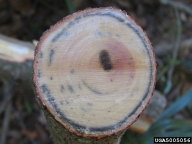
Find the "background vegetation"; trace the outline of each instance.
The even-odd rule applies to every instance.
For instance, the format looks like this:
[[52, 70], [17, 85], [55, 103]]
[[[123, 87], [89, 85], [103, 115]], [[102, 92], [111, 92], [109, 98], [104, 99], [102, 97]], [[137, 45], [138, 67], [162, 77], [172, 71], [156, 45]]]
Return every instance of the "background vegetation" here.
[[[149, 129], [145, 133], [141, 134], [128, 130], [125, 134], [122, 140], [121, 144], [153, 144], [153, 136], [179, 136], [192, 136], [192, 56], [192, 0], [53, 0], [0, 0], [0, 33], [12, 37], [22, 40], [27, 41], [39, 40], [40, 37], [45, 30], [70, 13], [90, 7], [98, 7], [115, 6], [125, 11], [144, 29], [153, 45], [157, 60], [157, 77], [156, 90], [162, 93], [167, 102], [167, 107], [157, 120], [152, 123]], [[0, 75], [0, 143], [15, 144], [52, 144], [47, 127], [45, 119], [36, 102], [33, 87], [27, 87], [27, 82], [21, 78], [13, 77], [13, 79], [9, 79]]]

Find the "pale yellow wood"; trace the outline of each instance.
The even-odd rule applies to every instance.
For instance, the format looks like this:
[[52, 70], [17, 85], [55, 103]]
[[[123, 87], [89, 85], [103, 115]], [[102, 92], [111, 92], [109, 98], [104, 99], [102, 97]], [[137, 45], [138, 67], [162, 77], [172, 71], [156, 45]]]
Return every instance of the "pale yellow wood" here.
[[152, 97], [148, 105], [141, 115], [137, 120], [137, 121], [130, 126], [130, 130], [140, 133], [143, 133], [147, 131], [151, 124], [157, 120], [164, 110], [167, 104], [167, 102], [165, 96], [160, 93], [160, 92], [156, 90], [155, 89]]
[[8, 61], [20, 63], [25, 62], [27, 60], [33, 60], [34, 58], [34, 52], [35, 46], [29, 42], [26, 42], [22, 41], [12, 38], [5, 36], [0, 34], [0, 59], [2, 59]]
[[37, 46], [34, 63], [34, 80], [36, 88], [40, 101], [57, 122], [73, 134], [85, 137], [98, 138], [105, 137], [125, 131], [137, 118], [146, 106], [150, 99], [154, 88], [156, 68], [155, 60], [151, 45], [147, 37], [140, 27], [136, 25], [132, 19], [120, 10], [113, 8], [101, 8], [99, 9], [89, 9], [79, 12], [67, 17], [63, 20], [59, 22], [43, 35]]
[[149, 128], [152, 122], [147, 118], [145, 117], [147, 116], [141, 115], [130, 127], [129, 129], [131, 130], [142, 134], [142, 133], [146, 132]]

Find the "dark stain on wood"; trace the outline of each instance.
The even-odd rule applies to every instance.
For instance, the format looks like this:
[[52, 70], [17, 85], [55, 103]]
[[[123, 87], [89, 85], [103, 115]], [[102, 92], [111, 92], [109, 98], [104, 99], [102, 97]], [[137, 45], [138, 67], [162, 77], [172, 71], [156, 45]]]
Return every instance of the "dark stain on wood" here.
[[72, 27], [75, 23], [76, 22], [73, 21], [69, 22], [68, 27]]
[[124, 23], [126, 21], [122, 18], [117, 16], [110, 12], [105, 12], [107, 13], [88, 13], [83, 15], [83, 17], [86, 17], [99, 16], [97, 15], [102, 16], [108, 16], [116, 19], [120, 22]]
[[91, 87], [83, 80], [83, 83], [89, 90], [98, 95], [99, 95], [103, 94], [99, 91]]
[[[142, 41], [146, 51], [151, 60], [152, 59], [150, 51], [148, 47], [149, 47], [147, 43], [148, 43], [145, 39], [143, 35], [140, 31], [137, 26], [135, 26], [132, 22], [128, 21], [126, 21], [122, 18], [110, 12], [107, 12], [103, 13], [92, 13], [84, 14], [83, 17], [101, 16], [107, 16], [115, 19], [119, 21], [120, 22], [122, 22], [135, 32], [137, 35], [141, 40]], [[91, 127], [88, 129], [92, 132], [104, 132], [113, 130], [118, 128], [125, 124], [130, 117], [135, 114], [135, 113], [139, 108], [141, 105], [142, 100], [143, 101], [145, 100], [148, 95], [151, 83], [151, 78], [149, 81], [148, 87], [146, 90], [145, 94], [144, 94], [140, 103], [138, 103], [136, 107], [133, 109], [131, 113], [124, 118], [124, 119], [117, 123], [116, 124], [103, 127]], [[62, 120], [69, 124], [75, 129], [78, 131], [83, 132], [87, 127], [83, 125], [80, 125], [66, 117], [63, 113], [58, 107], [56, 103], [54, 102], [50, 102], [55, 100], [54, 99], [51, 95], [50, 91], [44, 83], [41, 87], [42, 93], [44, 93], [47, 97], [50, 104], [54, 107], [56, 112], [60, 114], [60, 116], [61, 120]], [[92, 88], [85, 83], [84, 84], [85, 86], [94, 93], [97, 94], [102, 94], [102, 93]], [[62, 36], [61, 32], [60, 35], [54, 36], [56, 37], [52, 40], [55, 41]], [[152, 68], [151, 71], [149, 73], [150, 77], [152, 74]], [[150, 67], [152, 67], [152, 63], [150, 60]]]
[[107, 36], [111, 36], [112, 35], [111, 32], [106, 33], [109, 35]]
[[100, 36], [102, 36], [102, 34], [103, 33], [99, 32], [95, 35]]
[[68, 100], [65, 101], [67, 105], [71, 102]]
[[[107, 13], [94, 13], [84, 14], [84, 17], [95, 16], [99, 15], [102, 16], [107, 16], [115, 19], [119, 21], [120, 22], [122, 22], [127, 26], [134, 31], [136, 35], [140, 38], [144, 46], [147, 53], [150, 58], [150, 60], [152, 60], [153, 59], [150, 52], [150, 47], [149, 49], [148, 43], [145, 39], [143, 34], [135, 24], [129, 21], [126, 21], [122, 18], [117, 16], [110, 12], [105, 12]], [[145, 99], [148, 95], [147, 92], [148, 94], [151, 85], [152, 73], [152, 68], [149, 73], [150, 80], [149, 81], [148, 86], [146, 90], [146, 94], [144, 94], [142, 99], [145, 100]], [[149, 61], [149, 67], [153, 67], [152, 62], [152, 61]], [[138, 108], [136, 105], [136, 109]]]
[[46, 84], [43, 84], [41, 87], [42, 93], [45, 94], [48, 99], [47, 100], [54, 109], [56, 113], [60, 114], [60, 116], [61, 120], [62, 120], [67, 123], [69, 124], [75, 129], [79, 131], [82, 131], [80, 130], [84, 131], [86, 128], [86, 126], [80, 125], [75, 122], [72, 120], [71, 120], [65, 116], [65, 115], [60, 109], [56, 103], [54, 102], [55, 100], [52, 96], [50, 91]]
[[73, 127], [78, 131], [81, 132], [85, 130], [86, 130], [86, 126], [83, 126], [74, 122], [70, 122]]
[[41, 89], [43, 93], [44, 94], [45, 94], [48, 99], [48, 103], [49, 101], [52, 105], [53, 103], [51, 102], [55, 100], [54, 99], [51, 95], [51, 93], [46, 84], [43, 84], [41, 87]]
[[39, 68], [37, 72], [37, 77], [40, 78], [41, 76], [41, 72]]
[[[112, 128], [114, 127], [118, 128], [116, 127], [120, 127], [125, 123], [126, 123], [129, 118], [136, 113], [136, 112], [141, 105], [143, 100], [145, 99], [143, 98], [137, 105], [133, 110], [130, 114], [129, 112], [129, 115], [124, 118], [124, 119], [120, 121], [115, 125], [107, 126], [102, 128], [110, 130], [111, 128], [111, 130], [115, 128]], [[98, 132], [102, 132], [102, 129], [98, 128], [90, 128], [93, 130]]]
[[43, 52], [41, 51], [39, 55], [39, 59], [42, 59], [43, 57]]
[[61, 99], [60, 104], [63, 105], [63, 101]]
[[62, 36], [68, 36], [67, 30], [65, 28], [61, 30], [62, 31], [58, 33], [52, 40], [52, 42], [54, 42], [58, 41], [58, 39]]
[[63, 85], [61, 85], [60, 88], [61, 93], [63, 93], [65, 89]]
[[105, 71], [109, 71], [113, 69], [112, 62], [111, 64], [111, 59], [109, 54], [106, 50], [102, 50], [99, 55], [99, 57], [100, 63], [103, 68]]
[[72, 74], [76, 73], [75, 72], [75, 70], [73, 69], [69, 72]]
[[81, 110], [84, 112], [88, 112], [88, 110], [82, 107], [81, 106]]
[[81, 91], [82, 89], [80, 83], [78, 86]]
[[48, 66], [50, 66], [52, 62], [54, 53], [54, 50], [52, 48], [50, 51], [49, 57], [49, 61]]
[[70, 85], [68, 85], [68, 90], [72, 93], [74, 93], [75, 92], [72, 86]]
[[[64, 113], [63, 113], [55, 102], [54, 102], [55, 100], [51, 95], [50, 91], [46, 85], [44, 83], [41, 87], [43, 93], [47, 96], [48, 100], [48, 101], [54, 108], [56, 112], [60, 114], [60, 116], [61, 120], [65, 121], [65, 122], [70, 124], [72, 127], [78, 131], [78, 130], [82, 132], [83, 131], [86, 129], [86, 126], [82, 125], [80, 125], [66, 117]], [[128, 118], [132, 116], [134, 114], [141, 104], [141, 101], [136, 107], [129, 115], [119, 122], [113, 125], [111, 125], [103, 127], [91, 127], [88, 129], [92, 132], [103, 132], [110, 131], [116, 129], [120, 127], [125, 123], [126, 123]], [[64, 104], [61, 100], [60, 103], [62, 105]], [[66, 103], [67, 105], [67, 101], [65, 101]]]
[[87, 103], [88, 106], [92, 106], [94, 104], [90, 103]]
[[82, 18], [80, 17], [76, 17], [75, 20], [76, 21], [80, 20]]
[[108, 126], [110, 127], [91, 127], [89, 130], [92, 132], [102, 132], [106, 131], [115, 130], [116, 129], [114, 125], [114, 127]]
[[116, 34], [116, 37], [120, 37], [120, 35], [118, 34]]

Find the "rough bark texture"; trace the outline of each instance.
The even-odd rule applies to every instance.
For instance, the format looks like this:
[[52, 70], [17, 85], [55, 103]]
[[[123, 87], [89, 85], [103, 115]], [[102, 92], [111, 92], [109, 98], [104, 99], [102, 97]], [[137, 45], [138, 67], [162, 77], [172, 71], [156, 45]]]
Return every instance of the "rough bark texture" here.
[[2, 79], [7, 79], [7, 80], [11, 78], [12, 80], [14, 77], [27, 81], [31, 81], [31, 83], [30, 88], [32, 85], [32, 81], [31, 77], [32, 73], [32, 61], [28, 61], [20, 63], [11, 62], [3, 60], [0, 60], [0, 74]]

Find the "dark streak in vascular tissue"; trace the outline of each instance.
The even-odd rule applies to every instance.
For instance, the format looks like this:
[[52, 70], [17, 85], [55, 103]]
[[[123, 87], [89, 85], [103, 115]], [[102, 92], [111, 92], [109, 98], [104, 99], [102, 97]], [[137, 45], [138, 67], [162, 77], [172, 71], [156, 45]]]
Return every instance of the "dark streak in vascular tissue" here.
[[66, 29], [65, 28], [61, 30], [52, 40], [52, 42], [56, 42], [61, 36], [68, 36], [68, 33]]
[[65, 101], [67, 105], [68, 104], [71, 102], [68, 100]]
[[87, 112], [91, 110], [81, 107], [81, 109], [83, 112]]
[[99, 91], [91, 87], [83, 80], [83, 83], [89, 90], [98, 95], [99, 95], [103, 94]]
[[87, 103], [88, 106], [92, 106], [94, 104], [90, 103]]
[[102, 34], [103, 33], [100, 32], [96, 33], [96, 36], [102, 36]]
[[48, 66], [50, 66], [51, 65], [54, 53], [54, 50], [52, 48], [50, 51], [49, 57], [49, 61]]
[[39, 68], [37, 72], [37, 77], [40, 78], [41, 76], [41, 72]]
[[63, 105], [63, 101], [61, 99], [60, 104]]
[[54, 100], [54, 98], [52, 98], [50, 90], [47, 88], [46, 84], [43, 84], [41, 87], [42, 91], [46, 96], [47, 97], [49, 102], [55, 101]]
[[71, 102], [68, 100], [61, 100], [60, 103], [61, 105], [65, 105], [63, 104], [67, 105]]
[[[45, 94], [48, 99], [47, 100], [50, 104], [50, 106], [51, 104], [53, 108], [54, 106], [55, 112], [59, 114], [61, 119], [62, 120], [68, 123], [72, 126], [73, 126], [74, 129], [84, 129], [82, 130], [86, 129], [86, 127], [78, 124], [75, 122], [67, 118], [64, 113], [60, 110], [57, 104], [57, 103], [54, 102], [55, 100], [52, 96], [50, 91], [46, 85], [47, 84], [43, 84], [41, 87], [42, 93]], [[64, 101], [60, 102], [61, 103]]]
[[116, 34], [116, 37], [120, 37], [120, 35], [118, 34]]
[[100, 62], [102, 66], [105, 71], [111, 71], [109, 70], [113, 69], [112, 62], [111, 64], [110, 56], [106, 50], [102, 50], [100, 53], [100, 59], [99, 57], [100, 61]]
[[77, 17], [76, 19], [75, 17], [75, 21], [77, 21], [81, 19], [81, 17]]
[[101, 33], [103, 32], [98, 32], [94, 34], [96, 35], [94, 36], [99, 37], [115, 37], [119, 38], [121, 36], [118, 34], [114, 34], [110, 32], [105, 32]]
[[72, 27], [75, 23], [76, 22], [73, 21], [69, 22], [69, 23], [67, 27]]
[[[67, 32], [67, 29], [69, 29], [70, 27], [74, 26], [78, 20], [78, 19], [80, 19], [80, 18], [76, 18], [75, 21], [70, 21], [66, 27], [68, 27], [61, 30], [52, 40], [52, 42], [56, 42], [60, 37], [65, 36], [65, 37], [69, 35], [69, 33]], [[76, 22], [75, 22], [76, 21]]]
[[72, 74], [76, 73], [75, 72], [75, 70], [73, 69], [69, 72]]
[[70, 85], [68, 85], [68, 90], [72, 93], [74, 93], [75, 92], [72, 86]]
[[63, 85], [61, 85], [60, 88], [61, 93], [63, 93], [65, 89]]
[[43, 57], [43, 52], [40, 52], [39, 57], [39, 59], [42, 59]]
[[[150, 57], [151, 55], [151, 54], [149, 50], [147, 42], [144, 37], [141, 31], [130, 21], [124, 20], [123, 18], [110, 12], [105, 12], [101, 14], [99, 13], [94, 13], [84, 14], [83, 17], [87, 17], [100, 16], [104, 16], [116, 19], [117, 20], [120, 22], [122, 22], [126, 25], [136, 33], [143, 43], [145, 48], [146, 54], [147, 52]], [[61, 120], [69, 124], [75, 129], [79, 129], [79, 131], [83, 132], [87, 127], [83, 125], [80, 125], [76, 122], [67, 118], [63, 112], [59, 109], [56, 103], [55, 103], [50, 91], [46, 85], [47, 84], [43, 84], [41, 87], [42, 93], [47, 96], [47, 101], [54, 107], [56, 112], [60, 114]], [[120, 127], [125, 124], [130, 117], [134, 115], [134, 114], [139, 108], [141, 104], [141, 102], [140, 102], [129, 115], [127, 115], [124, 119], [119, 122], [115, 124], [104, 127], [90, 127], [89, 129], [91, 133], [94, 132], [105, 132], [116, 129]], [[102, 95], [100, 94], [103, 94], [99, 91], [91, 87], [83, 80], [83, 84], [91, 91], [96, 94]], [[56, 35], [52, 41], [57, 41], [62, 35], [62, 34], [66, 33], [66, 30], [64, 28], [60, 33]], [[143, 96], [142, 100], [143, 102], [148, 95], [148, 94], [151, 82], [151, 80], [150, 79], [148, 87], [145, 94]], [[74, 92], [74, 91], [71, 85], [68, 85], [68, 88], [71, 93]], [[152, 67], [152, 63], [150, 60], [150, 67]], [[76, 20], [78, 20], [82, 17], [77, 17]], [[69, 28], [73, 25], [68, 25], [67, 28]], [[152, 75], [152, 69], [149, 74], [150, 75]], [[50, 63], [51, 65], [51, 60]], [[53, 52], [54, 54], [54, 51]], [[51, 56], [51, 53], [50, 54]]]
[[107, 33], [109, 37], [110, 36], [113, 35], [109, 32]]
[[78, 86], [81, 91], [82, 89], [80, 83]]

